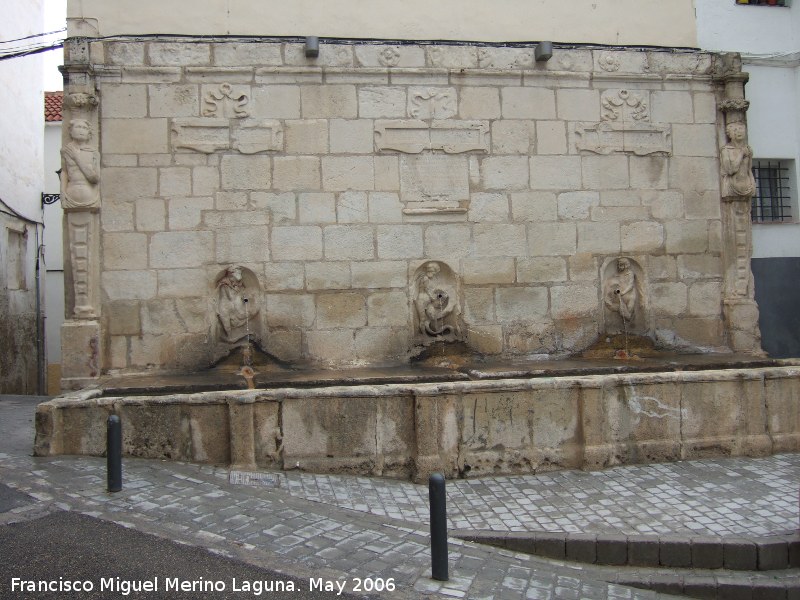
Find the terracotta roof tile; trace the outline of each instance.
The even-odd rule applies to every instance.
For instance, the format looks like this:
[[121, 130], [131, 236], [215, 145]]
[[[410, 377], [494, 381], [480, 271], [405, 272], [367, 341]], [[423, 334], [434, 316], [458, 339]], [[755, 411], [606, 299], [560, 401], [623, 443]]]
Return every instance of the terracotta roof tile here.
[[45, 120], [47, 122], [55, 122], [62, 121], [62, 113], [63, 91], [57, 91], [55, 92], [45, 92], [44, 102]]

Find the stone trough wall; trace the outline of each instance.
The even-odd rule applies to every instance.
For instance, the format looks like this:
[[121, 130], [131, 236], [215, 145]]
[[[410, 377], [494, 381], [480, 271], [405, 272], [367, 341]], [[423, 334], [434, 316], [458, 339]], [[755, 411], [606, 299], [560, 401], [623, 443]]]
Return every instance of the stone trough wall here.
[[391, 476], [424, 480], [433, 471], [443, 471], [448, 477], [537, 472], [566, 468], [596, 469], [619, 464], [666, 461], [713, 456], [761, 455], [800, 450], [800, 368], [795, 365], [768, 368], [443, 383], [215, 392], [147, 397], [101, 397], [99, 391], [85, 391], [41, 404], [37, 409], [35, 454], [42, 456], [60, 454], [102, 455], [105, 449], [106, 418], [117, 413], [123, 422], [124, 451], [128, 456], [193, 461], [246, 469], [265, 468]]
[[625, 258], [636, 284], [627, 308], [632, 329], [670, 347], [758, 352], [757, 318], [748, 271], [734, 261], [749, 251], [749, 224], [737, 234], [721, 199], [719, 153], [725, 142], [723, 103], [740, 68], [708, 53], [557, 48], [549, 62], [534, 62], [534, 48], [322, 43], [319, 59], [305, 58], [302, 44], [284, 42], [125, 39], [69, 41], [66, 48], [67, 118], [90, 122], [99, 159], [99, 198], [86, 205], [67, 204], [68, 320], [65, 329], [65, 387], [80, 387], [106, 371], [152, 368], [190, 370], [205, 367], [231, 350], [249, 332], [264, 350], [283, 361], [329, 365], [404, 362], [413, 348], [439, 341], [463, 340], [472, 351], [489, 354], [565, 354], [585, 349], [603, 332], [622, 329], [621, 309], [606, 302], [619, 258]]

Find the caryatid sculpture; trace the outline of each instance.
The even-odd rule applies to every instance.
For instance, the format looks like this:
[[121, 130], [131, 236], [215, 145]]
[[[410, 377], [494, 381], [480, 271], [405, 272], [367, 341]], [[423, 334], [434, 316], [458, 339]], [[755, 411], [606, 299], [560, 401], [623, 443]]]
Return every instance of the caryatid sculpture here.
[[731, 122], [725, 127], [729, 142], [721, 149], [720, 158], [722, 173], [722, 198], [728, 198], [737, 196], [751, 198], [756, 192], [755, 181], [752, 170], [752, 148], [746, 144], [746, 125], [742, 122]]
[[91, 143], [92, 133], [91, 124], [85, 119], [78, 118], [70, 120], [69, 129], [70, 140], [61, 150], [63, 165], [62, 175], [63, 181], [63, 194], [62, 201], [64, 208], [91, 208], [99, 206], [100, 201], [99, 188], [100, 173], [99, 164], [99, 154]]

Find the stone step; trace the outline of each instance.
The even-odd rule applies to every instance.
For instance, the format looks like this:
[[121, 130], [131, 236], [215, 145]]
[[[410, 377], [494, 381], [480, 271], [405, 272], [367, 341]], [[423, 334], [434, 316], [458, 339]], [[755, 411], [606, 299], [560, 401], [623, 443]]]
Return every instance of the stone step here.
[[449, 532], [453, 537], [553, 559], [571, 561], [592, 565], [601, 565], [685, 569], [724, 569], [732, 571], [776, 571], [800, 567], [800, 530], [779, 535], [730, 537], [708, 536], [594, 534], [557, 532], [508, 532], [459, 530]]

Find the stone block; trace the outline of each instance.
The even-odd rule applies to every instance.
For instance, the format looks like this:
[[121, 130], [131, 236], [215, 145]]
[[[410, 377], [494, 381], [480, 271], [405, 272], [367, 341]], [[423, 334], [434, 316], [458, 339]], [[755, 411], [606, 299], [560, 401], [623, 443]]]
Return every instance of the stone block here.
[[548, 310], [548, 296], [547, 287], [519, 287], [497, 288], [495, 292], [495, 308], [498, 322], [529, 321], [547, 314]]
[[492, 147], [494, 154], [520, 154], [528, 156], [535, 153], [536, 145], [536, 130], [534, 121], [505, 119], [492, 122]]
[[459, 99], [459, 116], [463, 119], [499, 119], [501, 112], [499, 89], [490, 87], [465, 87], [460, 90]]
[[509, 202], [506, 194], [479, 193], [471, 194], [468, 216], [469, 220], [475, 222], [505, 222], [509, 220]]
[[501, 326], [482, 326], [470, 325], [467, 332], [467, 338], [469, 347], [474, 349], [477, 352], [488, 354], [499, 354], [503, 349], [503, 332]]
[[157, 271], [157, 294], [159, 298], [176, 297], [201, 297], [206, 295], [209, 290], [206, 272], [202, 269], [166, 269]]
[[648, 209], [642, 206], [628, 207], [618, 206], [620, 207], [611, 207], [601, 206], [591, 208], [591, 220], [595, 222], [608, 222], [619, 223], [632, 220], [637, 221], [649, 220], [650, 216]]
[[758, 562], [758, 553], [756, 544], [750, 540], [742, 538], [726, 537], [723, 542], [723, 560], [724, 568], [739, 571], [753, 571], [757, 570]]
[[316, 315], [315, 300], [313, 295], [307, 294], [267, 294], [266, 301], [266, 311], [267, 324], [271, 327], [311, 327], [314, 323]]
[[355, 336], [355, 331], [348, 329], [335, 329], [323, 331], [309, 331], [306, 337], [309, 357], [312, 361], [330, 364], [347, 363], [356, 361]]
[[324, 227], [324, 236], [325, 258], [329, 260], [370, 260], [375, 258], [373, 227], [361, 225], [332, 225]]
[[[394, 362], [406, 356], [408, 349], [411, 345], [410, 334], [411, 329], [405, 323], [403, 327], [368, 327], [355, 330], [355, 348], [356, 358], [362, 361], [390, 361]], [[379, 422], [379, 426], [383, 426], [390, 429], [396, 425], [392, 423]]]
[[596, 122], [600, 120], [600, 98], [598, 90], [588, 89], [575, 89], [568, 88], [564, 89], [558, 89], [556, 93], [558, 118], [563, 121], [581, 121]]
[[400, 159], [400, 185], [401, 197], [404, 202], [418, 202], [443, 201], [454, 202], [468, 199], [470, 194], [469, 165], [468, 160], [464, 156], [436, 155], [423, 155], [417, 156], [403, 155]]
[[717, 136], [715, 124], [675, 124], [672, 128], [673, 151], [674, 155], [681, 156], [714, 157], [718, 156], [719, 151], [717, 147]]
[[567, 192], [558, 195], [558, 215], [561, 219], [580, 220], [588, 220], [591, 208], [599, 205], [600, 201], [600, 193], [592, 191], [579, 191], [577, 192]]
[[467, 322], [471, 324], [476, 323], [490, 323], [494, 321], [494, 289], [490, 287], [484, 288], [468, 288], [464, 290], [464, 317]]
[[517, 192], [511, 194], [511, 202], [512, 220], [519, 222], [531, 221], [535, 222], [548, 221], [553, 221], [557, 219], [557, 203], [556, 194], [552, 192]]
[[651, 189], [666, 189], [668, 185], [668, 158], [663, 156], [629, 156], [630, 184], [634, 190]]
[[468, 256], [471, 246], [471, 229], [468, 225], [458, 224], [448, 225], [429, 225], [424, 232], [424, 257], [431, 258], [451, 259]]
[[573, 285], [555, 285], [550, 288], [550, 300], [551, 306], [550, 313], [553, 319], [565, 320], [597, 315], [600, 304], [597, 289], [592, 286], [571, 284]]
[[165, 201], [160, 199], [140, 199], [135, 204], [135, 225], [137, 230], [145, 232], [153, 231], [157, 232], [165, 230], [166, 208]]
[[255, 117], [275, 119], [300, 119], [301, 113], [300, 88], [294, 85], [255, 86], [252, 91], [252, 112], [251, 116]]
[[147, 116], [147, 86], [142, 85], [110, 84], [106, 84], [103, 88], [103, 114], [104, 118], [143, 118]]
[[599, 269], [596, 258], [590, 253], [577, 253], [568, 257], [569, 281], [596, 281], [599, 277]]
[[151, 65], [156, 66], [206, 66], [211, 64], [211, 59], [210, 44], [199, 43], [159, 42], [151, 42], [147, 48], [147, 54]]
[[643, 222], [636, 222], [621, 225], [621, 252], [650, 252], [655, 251], [663, 247], [664, 243], [664, 227], [659, 223], [648, 221]]
[[463, 280], [465, 284], [470, 285], [513, 283], [515, 279], [514, 258], [465, 258], [462, 263]]
[[147, 235], [140, 233], [105, 233], [102, 237], [103, 259], [103, 268], [107, 270], [141, 270], [147, 268]]
[[178, 231], [156, 233], [151, 237], [149, 250], [150, 266], [155, 268], [199, 267], [213, 261], [213, 233], [208, 231]]
[[288, 157], [274, 157], [273, 162], [273, 176], [272, 187], [277, 190], [293, 191], [320, 190], [320, 158], [307, 156], [295, 157]]
[[271, 180], [271, 170], [270, 157], [266, 156], [224, 155], [220, 163], [222, 190], [264, 190], [270, 188]]
[[584, 188], [597, 190], [608, 189], [627, 189], [630, 185], [627, 156], [612, 155], [608, 156], [595, 156], [587, 155], [581, 157], [582, 179]]
[[306, 271], [306, 289], [311, 290], [342, 290], [350, 288], [350, 263], [346, 262], [320, 262], [316, 263], [306, 263], [305, 267]]
[[406, 110], [407, 98], [406, 89], [402, 87], [361, 87], [358, 92], [358, 110], [360, 118], [403, 118], [407, 116]]
[[251, 43], [236, 44], [214, 44], [213, 49], [214, 65], [236, 67], [242, 65], [261, 66], [270, 65], [279, 66], [283, 63], [280, 43]]
[[597, 559], [597, 535], [593, 534], [579, 534], [569, 533], [566, 539], [565, 558], [568, 560], [575, 561], [586, 564], [594, 564]]
[[651, 94], [651, 121], [655, 123], [693, 123], [694, 121], [692, 96], [690, 92], [682, 91], [653, 91]]
[[203, 214], [203, 222], [207, 228], [213, 230], [229, 228], [256, 226], [263, 226], [269, 224], [269, 215], [267, 211], [263, 210], [249, 210], [217, 211], [210, 211]]
[[401, 222], [403, 218], [402, 211], [403, 206], [397, 193], [386, 192], [369, 193], [368, 200], [369, 221], [373, 223], [384, 223]]
[[[207, 211], [212, 209], [214, 204], [212, 198], [173, 198], [168, 201], [167, 212], [167, 222], [169, 230], [194, 230], [199, 226], [202, 220], [203, 211]], [[139, 212], [137, 206], [137, 220], [139, 217]]]
[[271, 253], [274, 260], [320, 260], [323, 256], [323, 244], [322, 229], [317, 226], [285, 226], [281, 227], [273, 227], [271, 231]]
[[407, 284], [407, 265], [405, 261], [369, 261], [365, 262], [351, 262], [352, 287], [369, 289], [384, 288], [405, 288]]
[[694, 119], [694, 123], [716, 123], [717, 119], [717, 104], [715, 94], [706, 92], [695, 92], [693, 95]]
[[597, 564], [608, 565], [623, 565], [627, 563], [628, 540], [626, 536], [622, 535], [603, 535], [598, 537], [597, 542]]
[[329, 191], [368, 190], [374, 190], [374, 175], [373, 160], [371, 156], [357, 157], [346, 157], [328, 156], [322, 158], [322, 175], [323, 189]]
[[163, 197], [183, 197], [192, 196], [191, 169], [183, 167], [171, 167], [169, 168], [163, 168], [159, 169], [159, 195]]
[[399, 165], [399, 160], [397, 156], [374, 156], [375, 189], [379, 191], [396, 191], [400, 188]]
[[665, 221], [670, 220], [679, 220], [685, 216], [684, 198], [682, 193], [675, 191], [668, 191], [666, 192], [660, 192], [652, 196], [647, 195], [643, 196], [643, 203], [649, 206], [654, 219]]
[[144, 154], [167, 153], [169, 149], [168, 138], [168, 122], [167, 118], [115, 119], [108, 118], [103, 120], [102, 135], [101, 133], [103, 153], [112, 154]]
[[711, 600], [715, 600], [718, 598], [717, 591], [717, 582], [714, 576], [709, 575], [707, 576], [695, 576], [684, 580], [683, 592], [686, 597]]
[[565, 259], [561, 257], [540, 257], [538, 258], [518, 258], [516, 266], [516, 280], [520, 283], [539, 283], [567, 281], [567, 264]]
[[105, 55], [106, 61], [111, 65], [144, 65], [144, 55], [145, 47], [142, 43], [119, 42], [109, 43], [104, 45]]
[[701, 253], [706, 252], [708, 248], [708, 231], [707, 224], [702, 221], [670, 221], [665, 224], [666, 238], [666, 251], [671, 254], [678, 254]]
[[620, 252], [621, 242], [620, 223], [610, 222], [596, 223], [577, 223], [577, 248], [578, 252], [602, 253], [615, 253]]
[[536, 150], [538, 154], [567, 155], [567, 137], [565, 123], [561, 121], [536, 121]]
[[723, 541], [721, 537], [705, 536], [691, 537], [691, 562], [692, 568], [699, 569], [721, 569], [723, 566]]
[[528, 225], [528, 242], [530, 256], [547, 256], [570, 255], [575, 253], [577, 246], [577, 229], [575, 223], [545, 223]]
[[219, 169], [215, 167], [197, 166], [192, 169], [192, 191], [191, 195], [198, 196], [211, 196], [220, 189], [220, 178]]
[[719, 174], [718, 163], [716, 159], [701, 157], [685, 157], [675, 156], [670, 159], [669, 172], [669, 188], [689, 192], [694, 192], [707, 190], [714, 191], [719, 191]]
[[367, 324], [371, 327], [407, 326], [409, 321], [409, 299], [406, 293], [401, 291], [391, 291], [389, 292], [378, 292], [370, 294], [367, 298]]
[[179, 299], [166, 299], [158, 298], [142, 303], [141, 314], [141, 320], [142, 334], [145, 336], [149, 334], [155, 335], [187, 333], [197, 333], [205, 331], [208, 326], [206, 322], [207, 302], [205, 298]]
[[629, 536], [628, 541], [628, 565], [635, 566], [654, 567], [659, 565], [659, 538], [656, 536]]
[[294, 223], [297, 219], [297, 199], [293, 192], [276, 193], [256, 192], [250, 193], [250, 200], [255, 208], [267, 211], [269, 215], [269, 221], [274, 225], [284, 225]]
[[652, 310], [656, 314], [672, 316], [677, 316], [681, 315], [685, 312], [688, 305], [688, 291], [686, 286], [683, 282], [671, 283], [651, 283], [650, 301]]
[[379, 259], [399, 259], [420, 258], [424, 255], [422, 227], [418, 225], [378, 225], [377, 230], [377, 253]]
[[262, 226], [254, 226], [252, 227], [238, 227], [219, 229], [214, 230], [216, 245], [216, 263], [256, 263], [269, 261], [269, 246], [267, 242], [270, 228]]
[[530, 188], [536, 190], [572, 190], [581, 189], [582, 185], [581, 172], [581, 156], [533, 156], [530, 160]]
[[330, 138], [330, 152], [348, 154], [372, 154], [374, 146], [374, 121], [367, 119], [348, 120], [334, 119], [329, 122]]
[[700, 192], [696, 190], [684, 193], [685, 214], [687, 219], [719, 219], [721, 214], [721, 205], [718, 192], [711, 190]]
[[566, 534], [560, 533], [536, 532], [534, 542], [534, 553], [539, 556], [543, 556], [548, 558], [559, 559], [563, 560], [566, 556]]
[[149, 117], [196, 117], [200, 115], [199, 100], [199, 90], [197, 85], [175, 84], [158, 84], [148, 86], [149, 98]]
[[[100, 376], [99, 367], [102, 355], [102, 338], [99, 321], [83, 321], [66, 320], [61, 327], [62, 375], [63, 379], [94, 378]], [[69, 432], [69, 425], [64, 423], [65, 430]], [[134, 272], [115, 272], [121, 274], [128, 274]], [[79, 449], [73, 453], [80, 453]], [[86, 429], [85, 425], [82, 429]]]
[[[302, 85], [301, 90], [302, 116], [306, 119], [329, 119], [336, 118], [353, 119], [358, 117], [358, 104], [355, 85]], [[405, 100], [402, 105], [405, 106]]]
[[691, 544], [688, 539], [682, 538], [677, 538], [661, 537], [659, 545], [659, 562], [663, 567], [680, 568], [689, 568], [692, 564]]
[[689, 290], [689, 314], [696, 316], [713, 316], [721, 314], [722, 306], [722, 282], [718, 281], [704, 282], [700, 281], [692, 284]]
[[526, 156], [514, 157], [503, 156], [484, 158], [481, 162], [481, 179], [484, 190], [523, 190], [528, 187], [529, 179], [529, 161]]
[[305, 288], [304, 269], [299, 269], [297, 263], [288, 262], [284, 263], [278, 262], [270, 262], [265, 265], [264, 270], [264, 288], [271, 290], [302, 290]]
[[722, 278], [722, 270], [721, 257], [708, 254], [677, 256], [678, 274], [680, 279], [684, 281], [694, 279]]
[[101, 278], [103, 291], [110, 300], [147, 300], [155, 297], [157, 289], [157, 277], [155, 271], [106, 271], [102, 273]]
[[116, 301], [109, 303], [109, 313], [114, 316], [109, 319], [108, 330], [111, 335], [141, 335], [140, 303], [136, 301]]
[[476, 224], [473, 229], [474, 253], [475, 257], [486, 256], [516, 256], [525, 255], [527, 251], [525, 226], [520, 224]]
[[179, 67], [158, 67], [136, 66], [126, 66], [121, 69], [121, 74], [122, 82], [131, 84], [140, 83], [150, 84], [153, 83], [177, 83], [182, 80], [183, 70]]
[[410, 67], [412, 68], [425, 66], [425, 52], [423, 47], [417, 46], [387, 46], [371, 44], [355, 46], [356, 63], [361, 66], [368, 67]]
[[555, 95], [553, 90], [536, 87], [502, 87], [501, 92], [502, 115], [504, 119], [556, 119]]
[[336, 201], [336, 221], [341, 224], [354, 223], [365, 223], [369, 221], [368, 196], [367, 192], [343, 192], [338, 194]]
[[318, 295], [316, 301], [316, 327], [320, 329], [351, 328], [361, 327], [367, 325], [367, 314], [364, 296], [354, 293], [337, 292], [335, 293]]
[[294, 121], [286, 120], [284, 132], [286, 154], [326, 154], [329, 150], [329, 136], [328, 121], [321, 119], [309, 119]]
[[426, 66], [444, 68], [478, 68], [478, 55], [477, 48], [468, 46], [456, 46], [432, 45], [426, 47]]

